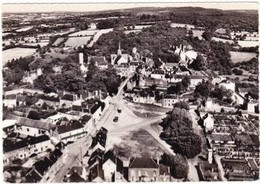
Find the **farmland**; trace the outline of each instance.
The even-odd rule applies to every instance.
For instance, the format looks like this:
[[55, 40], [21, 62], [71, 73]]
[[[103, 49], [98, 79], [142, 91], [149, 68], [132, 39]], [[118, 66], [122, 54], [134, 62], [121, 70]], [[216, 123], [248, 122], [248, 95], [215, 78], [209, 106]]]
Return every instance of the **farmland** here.
[[76, 32], [74, 33], [68, 35], [70, 36], [91, 36], [95, 34], [98, 30], [83, 30], [81, 31]]
[[3, 64], [8, 63], [6, 62], [13, 60], [11, 59], [16, 59], [22, 57], [30, 56], [30, 55], [34, 54], [34, 53], [36, 49], [26, 48], [14, 48], [12, 49], [5, 50], [1, 53], [3, 53]]
[[256, 57], [257, 54], [256, 53], [242, 52], [236, 52], [232, 51], [230, 52], [231, 58], [231, 59], [233, 62], [234, 63], [242, 62], [244, 61], [248, 61], [254, 57]]
[[76, 47], [80, 46], [84, 44], [88, 44], [87, 43], [91, 38], [91, 36], [88, 36], [84, 37], [71, 37], [65, 42], [65, 46], [72, 47]]

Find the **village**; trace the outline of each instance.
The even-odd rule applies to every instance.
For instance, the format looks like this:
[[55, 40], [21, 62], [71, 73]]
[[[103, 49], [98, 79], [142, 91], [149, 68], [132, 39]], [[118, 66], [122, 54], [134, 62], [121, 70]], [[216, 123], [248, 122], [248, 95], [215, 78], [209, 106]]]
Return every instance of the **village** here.
[[[3, 81], [3, 118], [2, 122], [3, 134], [3, 160], [5, 181], [16, 183], [57, 182], [141, 182], [202, 181], [250, 181], [259, 179], [259, 100], [251, 92], [249, 87], [238, 84], [238, 79], [232, 75], [222, 74], [207, 67], [209, 56], [197, 50], [190, 44], [186, 42], [178, 44], [169, 45], [166, 52], [175, 58], [177, 62], [167, 62], [167, 59], [152, 57], [156, 54], [147, 49], [143, 50], [136, 46], [129, 48], [120, 40], [114, 39], [112, 47], [116, 48], [116, 52], [111, 52], [107, 55], [101, 55], [103, 49], [97, 49], [92, 52], [86, 52], [90, 46], [95, 45], [102, 36], [114, 30], [106, 30], [101, 33], [96, 29], [96, 24], [90, 23], [89, 30], [96, 30], [92, 39], [81, 44], [69, 46], [59, 44], [53, 47], [49, 47], [50, 51], [42, 52], [48, 50], [48, 46], [33, 54], [33, 59], [29, 62], [28, 67], [17, 82]], [[147, 148], [147, 154], [140, 153], [134, 144], [123, 143], [124, 135], [130, 136], [136, 132], [134, 139], [140, 147], [144, 147], [148, 144], [145, 140], [147, 135], [154, 146], [156, 153]], [[2, 71], [11, 74], [14, 60], [8, 60]], [[245, 79], [248, 85], [253, 84], [259, 79], [251, 70], [248, 74], [253, 80]], [[179, 120], [174, 121], [175, 116], [182, 120], [184, 127], [173, 127]], [[200, 138], [198, 143], [195, 138], [185, 134], [186, 129]], [[247, 38], [252, 41], [258, 33], [254, 33]], [[192, 147], [193, 140], [198, 145], [199, 149]], [[143, 145], [138, 140], [138, 136], [142, 136]], [[190, 31], [186, 28], [173, 28], [180, 30]], [[66, 80], [67, 84], [61, 84], [61, 80]], [[178, 136], [185, 141], [178, 140]], [[65, 79], [57, 77], [62, 75]], [[65, 43], [67, 39], [60, 42]], [[18, 59], [20, 63], [24, 61]], [[83, 37], [78, 35], [74, 37]]]

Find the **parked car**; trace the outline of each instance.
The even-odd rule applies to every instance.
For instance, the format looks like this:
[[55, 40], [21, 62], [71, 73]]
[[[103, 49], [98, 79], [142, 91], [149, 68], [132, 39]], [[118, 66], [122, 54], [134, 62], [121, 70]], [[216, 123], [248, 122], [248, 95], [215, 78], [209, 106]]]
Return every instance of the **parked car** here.
[[113, 120], [113, 122], [118, 122], [118, 116], [115, 116]]

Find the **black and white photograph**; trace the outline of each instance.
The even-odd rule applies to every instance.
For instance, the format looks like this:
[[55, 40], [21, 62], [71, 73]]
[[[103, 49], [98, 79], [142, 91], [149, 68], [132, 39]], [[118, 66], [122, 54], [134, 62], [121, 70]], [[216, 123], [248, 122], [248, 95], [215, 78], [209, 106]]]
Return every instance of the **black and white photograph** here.
[[173, 2], [132, 2], [52, 3], [40, 3], [3, 3], [1, 8], [2, 84], [2, 146], [2, 170], [0, 183], [82, 183], [94, 182], [98, 183], [123, 182], [220, 182], [245, 181], [258, 182], [260, 161], [259, 154], [259, 21], [258, 9], [259, 5], [257, 1], [237, 2]]

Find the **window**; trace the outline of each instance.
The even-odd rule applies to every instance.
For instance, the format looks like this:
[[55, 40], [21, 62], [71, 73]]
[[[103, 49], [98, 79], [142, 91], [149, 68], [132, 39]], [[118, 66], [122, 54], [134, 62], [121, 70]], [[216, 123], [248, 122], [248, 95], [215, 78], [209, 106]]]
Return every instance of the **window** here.
[[39, 149], [35, 149], [34, 152], [37, 152], [38, 150]]
[[29, 132], [29, 128], [27, 128], [28, 133]]

